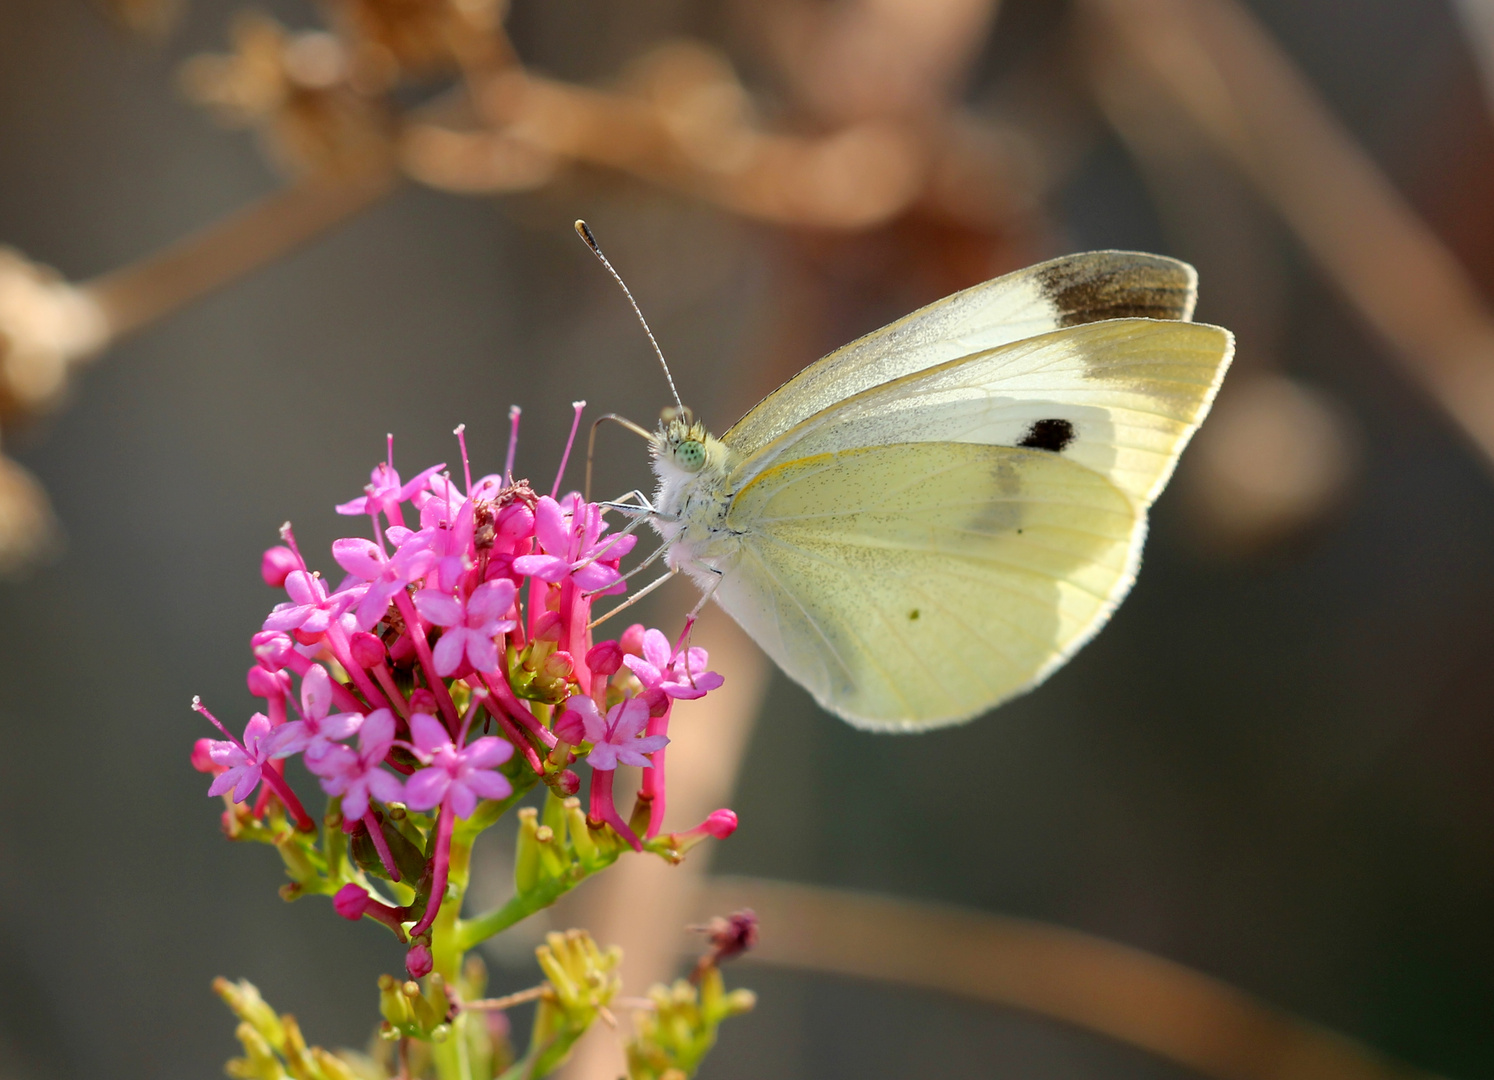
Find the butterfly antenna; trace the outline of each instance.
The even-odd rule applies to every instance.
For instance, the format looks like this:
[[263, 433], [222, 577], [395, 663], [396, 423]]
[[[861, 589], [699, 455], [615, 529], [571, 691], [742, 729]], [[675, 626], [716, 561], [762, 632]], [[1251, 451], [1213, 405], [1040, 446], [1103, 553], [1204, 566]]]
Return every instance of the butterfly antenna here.
[[622, 278], [612, 265], [600, 248], [587, 223], [583, 220], [577, 219], [574, 224], [575, 230], [618, 284], [627, 298], [656, 353], [669, 385], [670, 391], [678, 407], [683, 411], [684, 407], [663, 354], [636, 301]]

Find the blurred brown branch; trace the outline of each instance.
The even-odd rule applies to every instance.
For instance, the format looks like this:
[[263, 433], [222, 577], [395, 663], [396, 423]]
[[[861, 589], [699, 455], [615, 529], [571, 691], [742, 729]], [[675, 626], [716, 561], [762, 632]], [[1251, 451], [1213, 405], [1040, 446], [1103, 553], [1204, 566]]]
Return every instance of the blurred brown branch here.
[[311, 178], [281, 190], [151, 256], [80, 286], [81, 292], [99, 308], [109, 342], [135, 332], [192, 301], [214, 291], [279, 258], [383, 198], [393, 188], [397, 177], [391, 172], [377, 172], [345, 180]]
[[1112, 1037], [1219, 1080], [1403, 1080], [1430, 1076], [1319, 1026], [1289, 1016], [1216, 979], [1143, 951], [1061, 927], [955, 907], [762, 879], [722, 877], [710, 880], [697, 898], [700, 914], [749, 906], [759, 915], [760, 941], [749, 957], [759, 962], [813, 972], [875, 979], [1029, 1011]]

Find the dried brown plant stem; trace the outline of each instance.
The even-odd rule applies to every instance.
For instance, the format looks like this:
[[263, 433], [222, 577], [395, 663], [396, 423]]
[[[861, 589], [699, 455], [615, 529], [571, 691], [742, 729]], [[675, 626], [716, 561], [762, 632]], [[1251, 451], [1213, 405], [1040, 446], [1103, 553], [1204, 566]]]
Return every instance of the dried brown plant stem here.
[[1285, 1014], [1216, 979], [1144, 951], [1052, 925], [950, 906], [760, 879], [712, 878], [698, 896], [701, 914], [749, 906], [757, 913], [763, 931], [750, 959], [780, 967], [887, 981], [1032, 1012], [1112, 1037], [1219, 1080], [1401, 1080], [1431, 1076], [1386, 1058], [1350, 1039]]
[[107, 339], [111, 342], [141, 329], [193, 301], [272, 262], [385, 197], [397, 183], [393, 172], [347, 180], [308, 180], [287, 187], [256, 202], [146, 258], [83, 284], [81, 288], [98, 306], [107, 322]]
[[1494, 315], [1463, 267], [1335, 117], [1281, 49], [1247, 11], [1232, 0], [1087, 0], [1087, 10], [1098, 16], [1108, 42], [1184, 114], [1206, 142], [1242, 170], [1368, 323], [1395, 347], [1406, 368], [1488, 457], [1494, 460]]

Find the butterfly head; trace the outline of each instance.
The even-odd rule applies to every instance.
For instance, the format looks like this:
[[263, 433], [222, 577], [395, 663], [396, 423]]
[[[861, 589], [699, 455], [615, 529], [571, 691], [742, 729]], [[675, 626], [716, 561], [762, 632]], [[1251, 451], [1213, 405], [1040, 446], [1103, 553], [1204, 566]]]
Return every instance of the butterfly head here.
[[708, 473], [724, 464], [726, 456], [725, 445], [707, 432], [704, 425], [695, 420], [688, 407], [670, 407], [661, 416], [659, 427], [653, 437], [652, 448], [656, 471], [662, 476], [666, 473], [682, 477], [698, 476], [704, 472]]

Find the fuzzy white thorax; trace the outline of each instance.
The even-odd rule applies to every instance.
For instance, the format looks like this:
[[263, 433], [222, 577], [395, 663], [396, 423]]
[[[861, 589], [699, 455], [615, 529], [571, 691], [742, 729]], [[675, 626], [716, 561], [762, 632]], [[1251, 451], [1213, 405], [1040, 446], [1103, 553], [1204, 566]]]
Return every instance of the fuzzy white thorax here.
[[683, 569], [704, 590], [711, 590], [737, 558], [738, 536], [725, 524], [732, 494], [728, 485], [732, 454], [726, 444], [705, 432], [702, 426], [673, 420], [655, 435], [652, 446], [652, 468], [658, 481], [651, 524], [668, 545], [666, 559], [671, 568]]

